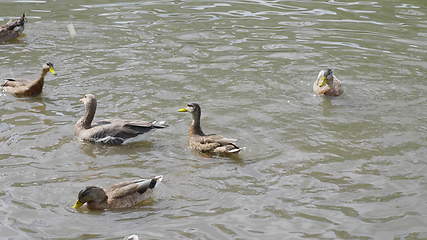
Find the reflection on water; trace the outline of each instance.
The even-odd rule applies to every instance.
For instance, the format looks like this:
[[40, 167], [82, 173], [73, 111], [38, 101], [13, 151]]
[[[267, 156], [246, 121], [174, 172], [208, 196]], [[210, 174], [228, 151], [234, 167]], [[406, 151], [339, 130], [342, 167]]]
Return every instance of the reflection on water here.
[[[34, 99], [18, 98], [1, 93], [0, 130], [0, 232], [4, 239], [105, 239], [119, 239], [136, 233], [143, 239], [261, 239], [364, 239], [427, 239], [425, 219], [426, 204], [425, 123], [425, 86], [427, 21], [424, 2], [384, 1], [229, 1], [223, 2], [201, 1], [64, 1], [8, 1], [0, 3], [0, 22], [25, 12], [29, 19], [22, 39], [0, 44], [0, 77], [31, 76], [43, 62], [53, 62], [59, 76], [46, 78], [43, 95]], [[103, 146], [79, 142], [73, 135], [73, 126], [84, 110], [78, 101], [85, 93], [93, 93], [100, 99], [96, 118], [163, 119], [171, 126], [142, 139], [136, 139], [121, 146]], [[88, 185], [107, 186], [115, 182], [164, 174], [165, 180], [157, 194], [148, 205], [123, 211], [79, 212], [70, 208], [80, 190]], [[188, 102], [198, 102], [203, 105], [202, 124], [209, 132], [236, 137], [245, 149], [238, 158], [208, 157], [193, 153], [186, 147], [189, 119], [175, 111]], [[343, 84], [345, 93], [338, 98], [315, 97], [311, 88], [319, 70], [331, 66]], [[77, 34], [71, 37], [67, 27], [71, 23]]]
[[110, 155], [126, 155], [133, 156], [137, 157], [141, 153], [148, 151], [153, 147], [153, 143], [146, 141], [143, 142], [128, 142], [125, 144], [117, 146], [110, 146], [106, 145], [94, 144], [82, 142], [80, 146], [81, 151], [87, 155], [93, 158], [105, 156]]

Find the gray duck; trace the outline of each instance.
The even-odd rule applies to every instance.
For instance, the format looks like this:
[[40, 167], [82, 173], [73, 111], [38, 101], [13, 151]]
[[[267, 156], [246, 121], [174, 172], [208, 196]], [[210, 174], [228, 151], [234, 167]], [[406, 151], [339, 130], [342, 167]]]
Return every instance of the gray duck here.
[[189, 148], [193, 150], [201, 153], [230, 154], [234, 154], [240, 152], [241, 148], [240, 148], [234, 143], [238, 140], [223, 137], [219, 135], [213, 134], [206, 135], [202, 130], [200, 123], [201, 113], [201, 109], [198, 103], [189, 103], [186, 108], [182, 108], [177, 111], [182, 112], [188, 112], [192, 114], [193, 121], [192, 122], [189, 129]]
[[167, 127], [164, 121], [159, 122], [157, 121], [133, 121], [117, 119], [99, 121], [93, 124], [92, 123], [95, 115], [97, 104], [96, 97], [92, 94], [86, 94], [80, 101], [85, 105], [85, 113], [77, 122], [74, 127], [74, 133], [80, 140], [95, 143], [114, 145], [122, 144], [126, 140], [148, 132], [154, 129], [163, 128]]
[[113, 185], [106, 189], [94, 186], [89, 186], [79, 192], [78, 199], [72, 207], [76, 209], [80, 208], [86, 203], [87, 208], [90, 210], [95, 210], [116, 209], [133, 207], [145, 200], [149, 199], [152, 195], [157, 183], [161, 181], [163, 177], [161, 176], [157, 176], [150, 179], [141, 179], [123, 182]]
[[318, 95], [334, 96], [338, 96], [342, 94], [344, 92], [341, 85], [341, 81], [334, 75], [332, 69], [325, 69], [327, 70], [322, 70], [320, 71], [316, 80], [313, 85], [313, 91]]

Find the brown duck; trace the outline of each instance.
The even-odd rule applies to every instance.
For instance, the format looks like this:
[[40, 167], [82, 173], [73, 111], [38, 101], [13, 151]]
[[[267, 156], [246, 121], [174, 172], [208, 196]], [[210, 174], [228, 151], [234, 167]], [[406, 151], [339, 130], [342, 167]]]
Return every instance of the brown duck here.
[[77, 122], [74, 127], [75, 135], [81, 140], [96, 143], [115, 145], [122, 144], [127, 139], [132, 138], [158, 128], [163, 128], [167, 127], [164, 121], [159, 122], [157, 121], [132, 121], [117, 119], [99, 121], [92, 125], [92, 123], [96, 111], [97, 103], [95, 96], [91, 94], [86, 94], [80, 101], [85, 105], [85, 113]]
[[162, 180], [163, 176], [157, 176], [151, 179], [141, 179], [123, 182], [113, 185], [106, 189], [94, 186], [89, 186], [79, 192], [78, 199], [72, 207], [76, 209], [81, 207], [86, 203], [88, 209], [91, 210], [117, 209], [122, 208], [128, 208], [133, 207], [145, 200], [149, 199], [152, 195], [156, 184]]
[[41, 74], [39, 78], [35, 80], [19, 80], [8, 78], [2, 85], [3, 90], [18, 97], [34, 97], [40, 95], [43, 89], [44, 79], [47, 73], [50, 72], [54, 75], [56, 75], [54, 68], [52, 63], [49, 62], [43, 65]]
[[316, 80], [313, 85], [313, 91], [318, 95], [334, 96], [338, 96], [342, 94], [344, 92], [341, 86], [341, 81], [337, 79], [335, 75], [333, 73], [332, 69], [328, 69], [326, 70], [322, 70], [320, 71]]
[[11, 20], [7, 23], [5, 25], [1, 25], [0, 28], [0, 42], [8, 41], [11, 40], [15, 39], [21, 35], [21, 34], [24, 30], [24, 26], [26, 21], [24, 13], [21, 18], [16, 20]]
[[200, 106], [196, 103], [191, 103], [187, 105], [187, 108], [182, 108], [177, 111], [182, 112], [188, 112], [192, 114], [193, 121], [192, 122], [189, 129], [189, 145], [190, 149], [203, 153], [229, 154], [238, 153], [241, 149], [233, 142], [238, 141], [235, 139], [225, 138], [219, 135], [211, 134], [207, 135], [203, 133], [202, 129], [200, 124], [201, 110]]

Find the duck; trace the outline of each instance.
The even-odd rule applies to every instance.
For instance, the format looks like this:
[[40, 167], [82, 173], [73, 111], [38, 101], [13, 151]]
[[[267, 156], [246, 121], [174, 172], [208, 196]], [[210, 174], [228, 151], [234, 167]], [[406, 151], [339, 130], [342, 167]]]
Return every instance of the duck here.
[[332, 69], [328, 68], [328, 69], [320, 71], [316, 80], [313, 85], [313, 90], [316, 94], [320, 96], [324, 95], [329, 96], [340, 96], [344, 92], [341, 85], [341, 81], [335, 76]]
[[44, 79], [48, 72], [53, 73], [51, 74], [56, 75], [55, 71], [54, 66], [51, 62], [47, 62], [42, 66], [42, 70], [39, 78], [34, 80], [25, 80], [15, 79], [11, 78], [5, 79], [5, 81], [1, 86], [4, 91], [13, 95], [17, 97], [34, 97], [40, 95], [43, 89], [44, 83]]
[[77, 122], [74, 127], [74, 134], [82, 141], [111, 145], [120, 145], [126, 140], [148, 132], [152, 130], [167, 127], [166, 121], [142, 121], [138, 120], [134, 121], [128, 120], [116, 119], [104, 120], [96, 122], [92, 124], [95, 114], [97, 106], [96, 96], [92, 94], [87, 94], [79, 100], [84, 104], [85, 110], [84, 114]]
[[193, 150], [201, 153], [212, 154], [235, 154], [240, 152], [242, 148], [238, 147], [235, 143], [237, 139], [226, 138], [220, 135], [212, 134], [207, 135], [203, 132], [200, 124], [201, 112], [201, 108], [199, 104], [195, 103], [189, 103], [186, 108], [178, 109], [178, 112], [188, 112], [192, 114], [193, 119], [191, 124], [189, 128], [189, 148]]
[[3, 25], [0, 26], [0, 42], [3, 42], [15, 39], [21, 35], [24, 30], [24, 26], [26, 21], [25, 14], [25, 12], [19, 19], [15, 20], [11, 20], [7, 23]]
[[137, 180], [121, 182], [104, 189], [96, 186], [88, 186], [86, 187], [78, 193], [78, 198], [72, 208], [77, 209], [81, 208], [85, 203], [89, 210], [104, 210], [128, 208], [134, 207], [143, 201], [149, 199], [153, 194], [154, 189], [157, 185], [157, 183], [162, 181], [163, 177], [161, 175], [148, 179], [137, 179]]

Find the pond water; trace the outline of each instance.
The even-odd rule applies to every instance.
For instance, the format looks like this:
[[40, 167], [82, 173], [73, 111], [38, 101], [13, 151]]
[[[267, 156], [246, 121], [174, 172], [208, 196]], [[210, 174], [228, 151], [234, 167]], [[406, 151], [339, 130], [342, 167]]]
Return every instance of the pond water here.
[[[0, 2], [0, 23], [25, 13], [28, 17], [24, 36], [16, 41], [0, 44], [0, 78], [37, 77], [43, 63], [49, 61], [55, 64], [57, 76], [47, 75], [43, 95], [36, 98], [18, 98], [0, 93], [0, 231], [2, 239], [121, 239], [135, 233], [142, 239], [427, 239], [427, 173], [426, 123], [427, 17], [427, 1], [403, 0], [353, 1], [278, 1], [256, 0], [250, 1], [172, 0], [154, 1], [72, 0], [7, 0]], [[99, 101], [96, 119], [117, 118], [166, 120], [170, 126], [121, 146], [108, 147], [81, 143], [73, 135], [73, 125], [83, 113], [83, 106], [78, 100], [86, 93], [94, 93]], [[71, 208], [80, 190], [88, 185], [107, 186], [116, 182], [164, 174], [164, 180], [152, 200], [137, 208], [102, 212], [77, 211]], [[187, 150], [187, 129], [191, 121], [190, 115], [176, 112], [190, 102], [198, 102], [202, 108], [202, 125], [205, 131], [239, 139], [239, 145], [246, 147], [239, 158], [204, 157]], [[312, 92], [312, 84], [320, 70], [330, 66], [343, 84], [345, 94], [336, 98], [316, 97]], [[67, 28], [70, 23], [75, 27], [76, 35], [71, 37]]]

